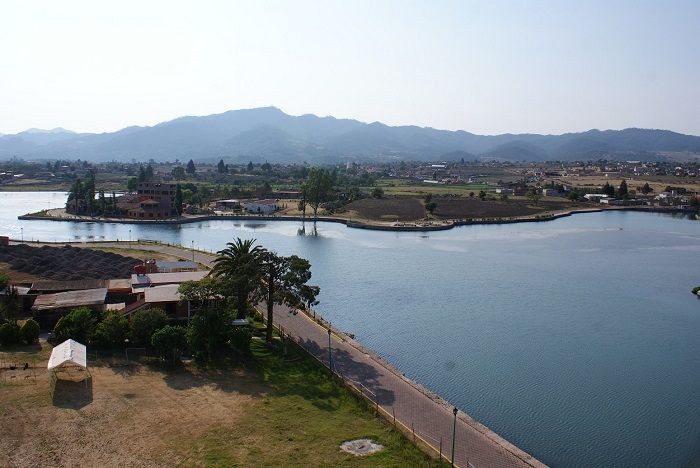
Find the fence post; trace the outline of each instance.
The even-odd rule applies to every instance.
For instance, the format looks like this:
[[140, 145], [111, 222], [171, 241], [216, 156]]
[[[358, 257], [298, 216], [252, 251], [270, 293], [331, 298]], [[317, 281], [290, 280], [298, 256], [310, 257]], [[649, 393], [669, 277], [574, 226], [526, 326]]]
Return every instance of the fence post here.
[[442, 460], [442, 449], [443, 439], [441, 435], [440, 439], [439, 450], [439, 459]]
[[396, 422], [395, 409], [392, 405], [392, 407], [393, 423], [396, 428]]
[[413, 436], [413, 441], [415, 445], [416, 442], [415, 431], [414, 427], [414, 423], [412, 420], [411, 428]]

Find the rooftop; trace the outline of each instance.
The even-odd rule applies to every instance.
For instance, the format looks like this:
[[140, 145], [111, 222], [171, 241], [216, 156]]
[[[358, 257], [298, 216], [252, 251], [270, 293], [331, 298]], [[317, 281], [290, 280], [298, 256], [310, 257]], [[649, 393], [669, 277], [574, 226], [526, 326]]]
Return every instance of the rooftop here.
[[107, 288], [99, 288], [97, 289], [90, 289], [75, 291], [70, 291], [51, 294], [44, 294], [37, 297], [31, 309], [38, 311], [76, 307], [98, 305], [104, 304], [107, 292]]

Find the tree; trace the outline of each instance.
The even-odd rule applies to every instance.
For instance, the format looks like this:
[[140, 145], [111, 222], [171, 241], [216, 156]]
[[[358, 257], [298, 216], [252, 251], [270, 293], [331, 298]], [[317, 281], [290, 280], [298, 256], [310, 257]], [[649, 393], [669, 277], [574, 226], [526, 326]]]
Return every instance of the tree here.
[[19, 339], [26, 344], [33, 344], [37, 342], [39, 337], [40, 330], [40, 326], [36, 321], [32, 319], [28, 319], [19, 329]]
[[162, 358], [171, 365], [178, 361], [177, 357], [179, 353], [186, 349], [187, 345], [187, 330], [186, 328], [167, 325], [154, 332], [151, 338], [151, 344]]
[[134, 192], [137, 190], [139, 182], [137, 178], [133, 177], [135, 178], [129, 178], [127, 182], [127, 190], [130, 192]]
[[300, 197], [298, 203], [298, 209], [303, 212], [302, 213], [302, 219], [306, 218], [305, 217], [306, 211], [306, 195], [307, 189], [306, 184], [302, 184], [300, 193]]
[[54, 333], [59, 341], [64, 341], [68, 339], [72, 339], [81, 343], [86, 344], [91, 342], [95, 334], [98, 323], [99, 323], [101, 314], [86, 307], [82, 307], [73, 310], [68, 314], [60, 319], [54, 327]]
[[272, 167], [270, 163], [269, 162], [265, 162], [265, 163], [261, 165], [261, 169], [264, 173], [268, 174], [272, 172]]
[[196, 309], [203, 309], [208, 308], [210, 299], [221, 295], [222, 291], [222, 283], [221, 279], [212, 277], [206, 277], [198, 281], [188, 281], [181, 283], [178, 289], [182, 299], [189, 302], [194, 305]]
[[138, 181], [139, 183], [146, 182], [147, 180], [147, 175], [146, 171], [142, 165], [140, 165], [139, 168]]
[[5, 347], [12, 346], [16, 345], [19, 341], [19, 328], [16, 324], [12, 323], [3, 323], [0, 327], [0, 345]]
[[9, 284], [10, 282], [10, 278], [7, 274], [1, 273], [0, 274], [0, 291], [5, 289]]
[[294, 255], [289, 257], [280, 256], [274, 252], [265, 250], [261, 255], [263, 270], [257, 291], [257, 298], [266, 301], [267, 317], [266, 341], [271, 344], [273, 332], [273, 312], [275, 304], [286, 305], [293, 309], [301, 309], [306, 310], [317, 303], [316, 298], [320, 290], [319, 286], [311, 286], [307, 284], [311, 277], [310, 264], [307, 260]]
[[200, 356], [209, 359], [214, 356], [214, 351], [224, 346], [229, 339], [231, 333], [233, 316], [230, 312], [223, 308], [216, 308], [202, 310], [196, 314], [190, 323], [187, 330], [187, 341], [191, 349]]
[[624, 199], [628, 198], [628, 189], [626, 181], [623, 179], [620, 184], [617, 193], [618, 198], [622, 198]]
[[375, 187], [372, 191], [372, 197], [375, 198], [382, 198], [384, 195], [384, 190], [380, 187]]
[[537, 206], [540, 199], [541, 199], [542, 195], [540, 191], [536, 188], [532, 188], [534, 189], [529, 190], [527, 194], [527, 198], [530, 200]]
[[0, 318], [16, 325], [20, 310], [20, 300], [18, 292], [16, 288], [8, 284], [5, 288], [4, 293], [0, 297], [1, 300], [0, 305]]
[[185, 168], [181, 166], [176, 166], [176, 167], [172, 169], [172, 175], [175, 180], [184, 180], [186, 177]]
[[134, 344], [142, 346], [149, 346], [151, 342], [151, 338], [154, 332], [166, 325], [167, 317], [164, 311], [158, 308], [147, 308], [138, 311], [133, 314], [130, 321], [131, 329], [131, 340]]
[[654, 191], [650, 186], [648, 183], [645, 183], [643, 187], [641, 188], [641, 192], [645, 195], [646, 195]]
[[429, 192], [429, 194], [425, 196], [424, 203], [425, 210], [430, 214], [432, 215], [437, 206], [437, 203], [433, 201], [432, 193], [431, 195]]
[[246, 169], [248, 173], [252, 172], [254, 168], [252, 161], [251, 160], [248, 164]]
[[154, 175], [154, 170], [151, 164], [149, 163], [146, 168], [146, 181], [153, 181], [155, 176]]
[[245, 318], [248, 307], [249, 296], [253, 293], [257, 286], [262, 269], [261, 264], [261, 255], [264, 251], [260, 245], [254, 245], [255, 239], [243, 240], [239, 238], [233, 242], [227, 243], [227, 247], [217, 253], [217, 257], [214, 261], [214, 266], [212, 270], [212, 275], [221, 280], [222, 291], [226, 297], [231, 296], [235, 297], [236, 310], [238, 319]]
[[189, 174], [195, 174], [196, 170], [195, 164], [194, 163], [192, 159], [190, 159], [187, 164], [186, 167], [186, 172]]
[[315, 167], [310, 170], [306, 185], [307, 189], [306, 198], [307, 202], [312, 208], [315, 220], [317, 217], [318, 206], [328, 200], [333, 181], [334, 180], [330, 172], [324, 169]]
[[174, 205], [175, 203], [175, 209], [178, 217], [182, 215], [183, 207], [183, 194], [182, 189], [180, 184], [177, 184], [176, 189]]
[[228, 172], [228, 169], [223, 160], [222, 158], [217, 165], [217, 170], [219, 174], [224, 174]]
[[602, 192], [610, 197], [614, 197], [615, 195], [615, 188], [607, 182], [606, 183], [602, 188]]
[[114, 311], [108, 311], [102, 321], [97, 325], [95, 333], [95, 340], [103, 346], [120, 346], [124, 344], [126, 339], [129, 335], [130, 328], [128, 319], [121, 313]]

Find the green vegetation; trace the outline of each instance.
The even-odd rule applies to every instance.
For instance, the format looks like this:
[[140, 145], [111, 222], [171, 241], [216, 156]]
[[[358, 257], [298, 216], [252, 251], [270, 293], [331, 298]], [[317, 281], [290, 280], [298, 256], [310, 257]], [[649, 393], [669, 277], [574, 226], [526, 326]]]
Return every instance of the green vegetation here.
[[40, 326], [36, 321], [32, 319], [27, 319], [22, 325], [19, 329], [19, 340], [26, 344], [34, 344], [38, 342], [40, 330]]
[[700, 290], [700, 286], [695, 286], [697, 287], [692, 288], [692, 293], [697, 295]]
[[0, 346], [7, 347], [14, 346], [20, 342], [19, 331], [19, 327], [14, 323], [5, 322], [0, 325]]
[[161, 328], [154, 333], [151, 338], [151, 343], [153, 347], [158, 353], [164, 361], [171, 365], [175, 364], [178, 360], [177, 356], [187, 348], [187, 331], [185, 328], [166, 325], [165, 327]]
[[[282, 256], [254, 244], [255, 240], [243, 240], [239, 238], [235, 241], [227, 244], [226, 248], [218, 252], [218, 256], [214, 261], [215, 265], [212, 272], [219, 281], [214, 285], [214, 289], [206, 294], [218, 294], [224, 297], [235, 297], [237, 318], [244, 318], [249, 308], [248, 300], [252, 296], [267, 303], [267, 341], [271, 343], [272, 337], [273, 304], [283, 304], [292, 308], [305, 309], [314, 304], [319, 291], [318, 287], [305, 284], [311, 279], [310, 265], [308, 261], [294, 255], [288, 257]], [[180, 293], [191, 294], [189, 287], [185, 286]]]
[[155, 331], [165, 326], [167, 322], [167, 317], [164, 311], [158, 308], [147, 308], [135, 312], [132, 316], [130, 321], [131, 331], [131, 342], [138, 346], [149, 346], [151, 343], [151, 338]]
[[82, 307], [73, 310], [68, 314], [60, 319], [54, 327], [54, 332], [58, 341], [61, 342], [70, 339], [86, 344], [91, 343], [101, 318], [101, 313], [92, 310], [86, 307]]
[[[263, 398], [251, 404], [242, 415], [239, 425], [252, 430], [232, 434], [225, 430], [212, 431], [197, 439], [189, 457], [184, 460], [184, 464], [191, 464], [203, 453], [208, 466], [297, 466], [402, 466], [423, 467], [447, 465], [425, 455], [396, 429], [382, 419], [375, 416], [371, 408], [331, 377], [328, 371], [295, 345], [289, 347], [286, 355], [278, 354], [259, 340], [253, 340], [251, 347], [252, 355], [246, 366], [265, 390]], [[340, 443], [358, 438], [369, 438], [383, 445], [384, 450], [366, 457], [355, 457], [339, 450]]]

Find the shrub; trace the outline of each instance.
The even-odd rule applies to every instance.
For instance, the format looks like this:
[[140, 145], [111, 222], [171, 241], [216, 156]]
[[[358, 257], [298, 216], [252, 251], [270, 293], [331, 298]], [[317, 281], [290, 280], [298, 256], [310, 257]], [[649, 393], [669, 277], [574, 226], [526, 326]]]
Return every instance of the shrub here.
[[692, 291], [693, 294], [698, 294], [698, 293], [700, 290], [700, 286], [697, 286], [693, 288]]
[[250, 344], [253, 336], [252, 329], [248, 327], [238, 327], [233, 329], [230, 336], [231, 345], [236, 349], [246, 354], [250, 352]]
[[19, 329], [16, 324], [10, 323], [5, 323], [0, 326], [0, 345], [4, 346], [4, 347], [16, 345], [19, 341]]
[[222, 347], [229, 340], [232, 328], [231, 323], [234, 317], [230, 312], [224, 309], [210, 309], [201, 311], [195, 315], [187, 329], [187, 340], [190, 347], [199, 357], [211, 358], [216, 350]]
[[177, 327], [167, 325], [159, 329], [152, 335], [151, 344], [161, 357], [168, 363], [173, 364], [177, 359], [177, 354], [187, 347], [187, 342], [186, 329], [182, 327]]
[[39, 337], [40, 327], [38, 323], [32, 319], [28, 319], [20, 328], [19, 331], [19, 339], [26, 344], [33, 344], [37, 342]]
[[130, 328], [128, 319], [120, 313], [115, 311], [109, 311], [105, 316], [103, 320], [97, 326], [95, 336], [97, 342], [104, 346], [119, 346], [124, 344], [125, 340], [129, 335]]
[[134, 344], [145, 346], [151, 346], [151, 338], [155, 331], [165, 326], [167, 321], [167, 317], [165, 313], [162, 309], [154, 308], [148, 308], [135, 312], [131, 318], [131, 339]]
[[54, 332], [58, 341], [61, 342], [68, 339], [72, 339], [81, 343], [86, 344], [92, 340], [95, 334], [97, 326], [101, 317], [101, 313], [90, 309], [86, 307], [82, 307], [73, 310], [67, 315], [63, 317], [59, 320], [54, 328]]

